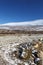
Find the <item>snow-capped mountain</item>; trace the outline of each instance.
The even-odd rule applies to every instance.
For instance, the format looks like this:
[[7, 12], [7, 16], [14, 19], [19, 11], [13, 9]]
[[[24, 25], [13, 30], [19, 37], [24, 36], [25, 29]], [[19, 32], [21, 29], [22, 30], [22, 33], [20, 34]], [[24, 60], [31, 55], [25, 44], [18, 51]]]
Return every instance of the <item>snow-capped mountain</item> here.
[[39, 20], [30, 21], [20, 22], [15, 22], [14, 24], [14, 22], [2, 24], [2, 25], [13, 26], [21, 26], [32, 25], [43, 25], [43, 19], [41, 19]]
[[20, 30], [33, 31], [43, 31], [43, 19], [39, 19], [41, 20], [37, 20], [25, 22], [17, 22], [13, 23], [15, 22], [11, 23], [7, 23], [3, 24], [0, 25], [0, 29], [13, 30]]

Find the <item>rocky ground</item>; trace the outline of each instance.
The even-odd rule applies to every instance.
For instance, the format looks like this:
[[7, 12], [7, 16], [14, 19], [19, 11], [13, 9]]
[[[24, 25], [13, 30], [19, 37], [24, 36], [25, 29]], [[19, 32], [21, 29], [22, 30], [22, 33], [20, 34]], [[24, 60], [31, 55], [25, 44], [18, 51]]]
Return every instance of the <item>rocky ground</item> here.
[[[43, 38], [43, 34], [38, 34], [40, 35], [36, 34], [34, 36], [34, 34], [30, 36], [28, 35], [30, 34], [17, 34], [13, 35], [0, 35], [0, 65], [16, 65], [14, 64], [10, 64], [13, 62], [9, 63], [8, 60], [7, 61], [5, 57], [4, 59], [5, 55], [4, 56], [5, 53], [3, 52], [8, 51], [12, 44], [16, 44], [15, 45], [20, 43], [29, 42], [33, 40], [37, 40], [36, 41], [41, 38]], [[42, 65], [43, 65], [43, 51], [42, 53], [43, 49], [42, 48], [42, 51], [39, 52], [42, 54], [40, 54], [42, 61]], [[43, 46], [41, 47], [43, 48]], [[42, 42], [42, 44], [43, 44], [43, 43]], [[7, 55], [8, 55], [8, 54], [7, 53]], [[10, 61], [10, 60], [9, 59], [9, 61]]]

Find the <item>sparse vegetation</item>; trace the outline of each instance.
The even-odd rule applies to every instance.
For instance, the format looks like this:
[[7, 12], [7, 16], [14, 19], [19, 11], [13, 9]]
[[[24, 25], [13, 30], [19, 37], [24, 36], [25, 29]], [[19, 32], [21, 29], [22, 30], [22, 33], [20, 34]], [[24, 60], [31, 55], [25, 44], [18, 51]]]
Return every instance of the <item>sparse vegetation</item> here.
[[[3, 62], [3, 65], [7, 64], [6, 65], [9, 65], [9, 62], [5, 61], [4, 57], [3, 58], [4, 50], [8, 50], [12, 44], [13, 45], [13, 44], [18, 43], [19, 44], [19, 43], [24, 43], [25, 44], [26, 42], [32, 42], [32, 43], [34, 42], [36, 44], [39, 42], [41, 43], [42, 42], [42, 44], [41, 47], [39, 46], [39, 49], [38, 50], [40, 49], [41, 50], [39, 55], [42, 60], [42, 65], [43, 65], [43, 40], [42, 39], [43, 39], [43, 35], [42, 34], [39, 35], [39, 34], [33, 34], [31, 36], [29, 34], [8, 34], [8, 35], [7, 34], [6, 35], [3, 34], [3, 35], [0, 35], [0, 58], [2, 60], [2, 64], [0, 60], [0, 63], [2, 65]], [[37, 46], [38, 47], [38, 45], [36, 45], [35, 47]], [[41, 40], [39, 40], [40, 38]], [[32, 42], [32, 40], [34, 41]], [[12, 63], [11, 65], [13, 65]], [[1, 51], [1, 50], [3, 50]], [[42, 39], [41, 39], [42, 38]], [[12, 48], [12, 47], [11, 47]], [[3, 51], [3, 52], [2, 51]], [[32, 57], [31, 57], [32, 58]], [[4, 62], [3, 61], [4, 61]], [[40, 65], [40, 64], [39, 64]]]

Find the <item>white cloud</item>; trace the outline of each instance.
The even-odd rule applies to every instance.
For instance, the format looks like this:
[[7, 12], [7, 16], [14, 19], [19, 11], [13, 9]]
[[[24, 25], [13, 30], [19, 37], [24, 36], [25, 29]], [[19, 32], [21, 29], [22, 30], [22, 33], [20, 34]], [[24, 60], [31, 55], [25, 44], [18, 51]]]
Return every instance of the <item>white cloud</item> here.
[[3, 25], [15, 26], [19, 26], [26, 25], [43, 25], [43, 19], [39, 19], [39, 20], [30, 21], [20, 22], [14, 22], [2, 24]]

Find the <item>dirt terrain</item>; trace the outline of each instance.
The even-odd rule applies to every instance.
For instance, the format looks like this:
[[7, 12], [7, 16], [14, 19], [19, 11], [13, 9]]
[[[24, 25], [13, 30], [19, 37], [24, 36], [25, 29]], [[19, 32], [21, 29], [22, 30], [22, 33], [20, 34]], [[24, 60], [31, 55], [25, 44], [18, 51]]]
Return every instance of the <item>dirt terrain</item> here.
[[[8, 48], [10, 48], [10, 44], [13, 44], [13, 43], [16, 44], [16, 43], [24, 43], [24, 42], [28, 42], [33, 40], [37, 40], [37, 39], [43, 38], [43, 34], [40, 34], [40, 35], [39, 34], [33, 34], [31, 36], [29, 34], [15, 34], [13, 35], [13, 34], [8, 34], [8, 35], [0, 35], [0, 65], [13, 65], [13, 64], [11, 64], [9, 63], [4, 59], [3, 55], [4, 55], [5, 48], [7, 50]], [[42, 58], [42, 65], [43, 65], [43, 53], [42, 52], [40, 52], [41, 53], [41, 58]], [[3, 51], [2, 53], [1, 51]], [[15, 65], [15, 64], [14, 65]]]

